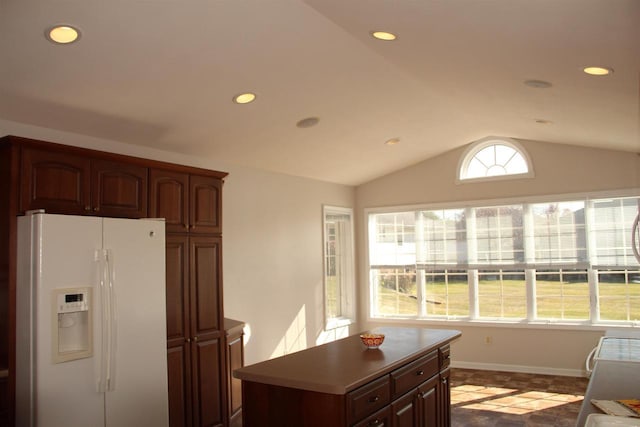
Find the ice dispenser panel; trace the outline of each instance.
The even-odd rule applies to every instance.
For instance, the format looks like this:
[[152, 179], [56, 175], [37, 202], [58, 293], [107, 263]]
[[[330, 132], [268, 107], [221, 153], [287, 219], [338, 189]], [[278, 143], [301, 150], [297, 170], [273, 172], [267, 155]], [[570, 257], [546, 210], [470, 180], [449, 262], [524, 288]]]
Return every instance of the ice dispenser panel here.
[[53, 300], [55, 307], [53, 311], [55, 318], [52, 323], [54, 327], [52, 344], [53, 362], [58, 363], [84, 358], [92, 356], [92, 334], [91, 287], [79, 288], [56, 289], [53, 293]]

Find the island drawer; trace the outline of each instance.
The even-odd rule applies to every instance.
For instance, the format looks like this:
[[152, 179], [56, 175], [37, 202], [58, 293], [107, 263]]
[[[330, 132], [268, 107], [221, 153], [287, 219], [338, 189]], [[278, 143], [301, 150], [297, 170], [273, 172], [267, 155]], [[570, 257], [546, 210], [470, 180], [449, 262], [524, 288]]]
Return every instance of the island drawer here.
[[435, 350], [407, 365], [390, 373], [393, 398], [400, 396], [423, 382], [439, 372], [439, 361], [438, 350]]
[[440, 365], [440, 370], [442, 370], [450, 366], [450, 345], [445, 345], [439, 349]]
[[353, 427], [391, 427], [391, 406], [387, 406], [379, 411], [369, 416], [356, 424], [353, 425]]
[[358, 421], [364, 417], [380, 409], [389, 404], [390, 400], [390, 389], [389, 376], [386, 375], [365, 385], [347, 394], [346, 399], [346, 403], [349, 425]]

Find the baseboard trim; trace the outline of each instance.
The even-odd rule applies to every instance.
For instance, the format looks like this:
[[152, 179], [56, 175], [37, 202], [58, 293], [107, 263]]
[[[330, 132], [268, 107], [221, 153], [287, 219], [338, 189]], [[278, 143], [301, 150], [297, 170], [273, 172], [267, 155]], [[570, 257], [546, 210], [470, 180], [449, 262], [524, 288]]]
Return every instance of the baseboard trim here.
[[586, 371], [574, 369], [564, 369], [534, 366], [496, 364], [459, 361], [452, 361], [450, 365], [454, 368], [499, 371], [536, 374], [543, 375], [551, 375], [577, 377], [587, 377]]

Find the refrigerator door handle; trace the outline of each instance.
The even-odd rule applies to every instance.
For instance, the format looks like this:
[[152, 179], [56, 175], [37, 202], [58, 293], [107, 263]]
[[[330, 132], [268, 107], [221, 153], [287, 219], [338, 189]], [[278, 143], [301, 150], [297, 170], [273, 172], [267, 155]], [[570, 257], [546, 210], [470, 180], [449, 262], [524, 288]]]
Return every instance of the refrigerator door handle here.
[[108, 249], [106, 252], [109, 302], [108, 323], [109, 334], [107, 371], [107, 391], [115, 391], [116, 366], [117, 325], [117, 305], [114, 270], [114, 258], [112, 250]]
[[108, 315], [109, 311], [108, 278], [108, 272], [106, 250], [97, 250], [97, 257], [99, 273], [98, 283], [100, 296], [101, 318], [100, 350], [98, 364], [97, 392], [103, 392], [107, 391], [108, 352], [109, 334], [109, 322]]

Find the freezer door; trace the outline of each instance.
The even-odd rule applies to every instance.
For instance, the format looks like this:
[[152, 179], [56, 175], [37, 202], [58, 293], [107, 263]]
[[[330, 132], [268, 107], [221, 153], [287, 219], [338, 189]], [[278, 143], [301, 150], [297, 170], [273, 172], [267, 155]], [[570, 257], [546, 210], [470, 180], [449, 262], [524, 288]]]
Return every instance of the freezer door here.
[[109, 252], [116, 306], [115, 332], [116, 336], [114, 377], [111, 385], [114, 390], [105, 392], [106, 404], [106, 425], [112, 427], [152, 426], [157, 427], [168, 426], [168, 405], [166, 347], [165, 258], [165, 227], [163, 221], [149, 220], [133, 220], [104, 218], [103, 239], [105, 249]]
[[96, 275], [95, 251], [101, 247], [101, 222], [100, 218], [39, 214], [18, 218], [17, 332], [16, 359], [17, 386], [16, 405], [16, 425], [46, 427], [93, 427], [104, 426], [103, 395], [95, 392], [94, 358], [89, 358], [54, 364], [52, 354], [52, 328], [57, 326], [57, 317], [54, 313], [53, 289], [95, 286]]

